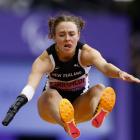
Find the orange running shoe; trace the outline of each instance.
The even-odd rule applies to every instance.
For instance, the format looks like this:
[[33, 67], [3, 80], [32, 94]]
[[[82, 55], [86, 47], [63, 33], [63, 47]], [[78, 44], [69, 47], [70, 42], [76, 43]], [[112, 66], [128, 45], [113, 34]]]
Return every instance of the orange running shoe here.
[[99, 128], [102, 124], [105, 118], [112, 110], [115, 104], [116, 99], [116, 95], [114, 89], [110, 87], [108, 87], [104, 89], [103, 92], [103, 93], [100, 100], [98, 105], [94, 114], [95, 114], [94, 117], [93, 117], [91, 122], [94, 127]]
[[77, 127], [74, 120], [74, 109], [72, 105], [69, 100], [65, 99], [62, 99], [60, 102], [59, 106], [59, 110], [61, 118], [64, 123], [65, 127], [64, 125], [64, 128], [69, 135], [73, 138], [74, 138], [74, 139], [79, 137], [80, 135], [80, 131]]

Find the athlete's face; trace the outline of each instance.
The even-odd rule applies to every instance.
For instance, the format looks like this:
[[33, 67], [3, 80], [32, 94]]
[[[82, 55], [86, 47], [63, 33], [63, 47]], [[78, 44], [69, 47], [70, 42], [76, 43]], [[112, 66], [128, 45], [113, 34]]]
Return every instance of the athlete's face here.
[[66, 54], [70, 54], [74, 52], [78, 41], [80, 36], [80, 34], [78, 30], [77, 25], [73, 22], [62, 22], [60, 23], [56, 26], [54, 40], [56, 43], [56, 47], [57, 45], [58, 50]]

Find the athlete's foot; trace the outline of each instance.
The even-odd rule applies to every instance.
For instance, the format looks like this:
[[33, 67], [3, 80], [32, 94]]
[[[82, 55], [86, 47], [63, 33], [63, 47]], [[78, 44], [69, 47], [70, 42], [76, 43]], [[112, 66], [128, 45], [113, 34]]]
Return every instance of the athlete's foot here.
[[103, 92], [103, 93], [100, 100], [95, 112], [91, 122], [94, 127], [99, 128], [102, 124], [104, 120], [108, 114], [109, 113], [111, 112], [115, 104], [116, 99], [116, 95], [114, 90], [112, 89], [114, 88], [108, 87], [104, 89]]
[[79, 137], [80, 135], [80, 131], [76, 126], [74, 119], [74, 109], [71, 103], [67, 99], [63, 99], [60, 101], [59, 108], [61, 118], [64, 123], [64, 128], [67, 133], [73, 138], [75, 139]]

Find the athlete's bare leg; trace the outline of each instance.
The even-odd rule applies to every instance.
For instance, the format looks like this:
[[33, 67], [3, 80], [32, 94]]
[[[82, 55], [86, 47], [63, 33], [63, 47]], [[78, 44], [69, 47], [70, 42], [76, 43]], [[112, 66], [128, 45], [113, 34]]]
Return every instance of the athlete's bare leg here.
[[45, 91], [44, 92], [40, 97], [38, 101], [38, 110], [40, 117], [44, 120], [52, 123], [56, 123], [61, 125], [62, 127], [63, 125], [63, 123], [60, 116], [59, 109], [59, 104], [62, 99], [61, 95], [57, 92], [58, 91], [53, 89], [49, 89]]
[[78, 123], [88, 121], [91, 119], [92, 119], [93, 116], [97, 106], [100, 100], [100, 98], [102, 94], [102, 92], [105, 88], [105, 86], [101, 84], [99, 84], [97, 85], [92, 87], [87, 91], [88, 92], [78, 97], [73, 103], [74, 108], [75, 112], [75, 119], [76, 123]]
[[52, 89], [48, 89], [48, 90], [44, 92], [41, 96], [38, 101], [38, 111], [41, 118], [46, 121], [52, 123], [56, 123], [62, 126], [65, 130], [72, 138], [76, 138], [80, 136], [80, 131], [76, 126], [74, 120], [74, 110], [72, 105], [67, 99], [63, 99], [59, 93], [56, 90]]
[[[78, 129], [74, 123], [78, 123], [87, 121], [92, 119], [92, 125], [96, 127], [98, 127], [102, 124], [104, 117], [107, 114], [104, 111], [110, 112], [112, 109], [114, 105], [115, 101], [115, 94], [112, 88], [105, 88], [105, 86], [101, 84], [97, 84], [99, 85], [94, 86], [87, 91], [88, 92], [80, 96], [71, 104], [67, 99], [63, 99], [59, 93], [55, 90], [53, 89], [49, 89], [43, 93], [43, 95], [39, 98], [38, 103], [38, 110], [40, 115], [42, 119], [49, 122], [54, 123], [60, 124], [73, 138], [75, 138], [79, 137], [80, 133], [79, 129]], [[98, 104], [100, 108], [98, 110], [96, 114], [93, 114], [96, 112]], [[68, 127], [66, 127], [66, 124], [68, 124]], [[74, 115], [71, 114], [75, 113], [74, 114]]]

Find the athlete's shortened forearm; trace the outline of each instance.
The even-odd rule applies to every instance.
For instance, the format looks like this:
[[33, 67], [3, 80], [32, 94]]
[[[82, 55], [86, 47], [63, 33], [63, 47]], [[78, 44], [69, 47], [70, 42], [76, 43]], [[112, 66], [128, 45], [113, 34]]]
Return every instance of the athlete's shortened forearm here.
[[14, 104], [12, 104], [8, 110], [8, 111], [5, 117], [2, 122], [2, 123], [4, 126], [8, 126], [11, 121], [12, 121], [14, 117], [21, 107], [27, 103], [28, 101], [27, 97], [24, 95], [19, 95], [16, 100]]

